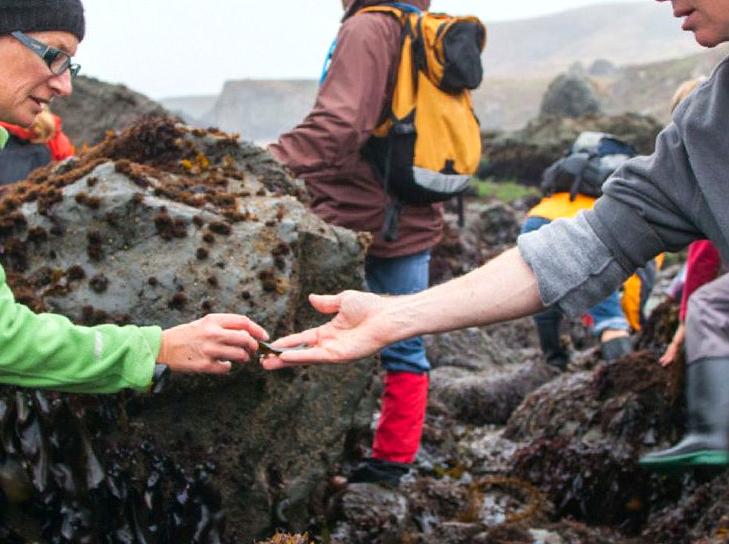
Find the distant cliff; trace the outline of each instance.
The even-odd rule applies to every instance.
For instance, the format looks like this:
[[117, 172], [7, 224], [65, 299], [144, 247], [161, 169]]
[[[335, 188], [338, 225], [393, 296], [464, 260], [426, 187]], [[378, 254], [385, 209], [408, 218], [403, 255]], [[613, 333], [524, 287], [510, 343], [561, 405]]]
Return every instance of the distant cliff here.
[[261, 142], [274, 140], [282, 133], [293, 128], [303, 119], [313, 106], [317, 88], [317, 82], [308, 80], [277, 81], [273, 80], [241, 80], [226, 82], [212, 110], [203, 120], [226, 131], [240, 133], [243, 139]]
[[489, 33], [483, 62], [487, 73], [495, 77], [541, 78], [553, 76], [578, 61], [588, 65], [598, 59], [605, 59], [616, 65], [647, 63], [686, 56], [700, 51], [691, 34], [680, 31], [680, 22], [673, 18], [670, 6], [652, 2], [641, 1], [633, 3], [609, 3], [574, 9], [551, 15], [527, 19], [487, 24]]

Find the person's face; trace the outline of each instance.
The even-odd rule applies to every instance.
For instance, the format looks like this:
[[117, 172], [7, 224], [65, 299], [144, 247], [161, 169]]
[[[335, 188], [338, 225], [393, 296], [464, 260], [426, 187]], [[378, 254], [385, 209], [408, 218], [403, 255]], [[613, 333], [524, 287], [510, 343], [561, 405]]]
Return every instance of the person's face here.
[[[0, 120], [26, 127], [31, 125], [36, 116], [42, 109], [44, 104], [48, 104], [54, 97], [70, 95], [72, 91], [70, 70], [66, 70], [62, 75], [54, 75], [46, 64], [39, 56], [11, 35], [2, 35], [0, 39]], [[72, 33], [57, 31], [27, 33], [28, 36], [65, 52], [71, 56], [75, 54], [79, 41]]]
[[[729, 0], [671, 0], [675, 17], [684, 19], [682, 29], [693, 32], [698, 43], [706, 47], [712, 47], [729, 40]], [[662, 3], [667, 0], [657, 0]]]

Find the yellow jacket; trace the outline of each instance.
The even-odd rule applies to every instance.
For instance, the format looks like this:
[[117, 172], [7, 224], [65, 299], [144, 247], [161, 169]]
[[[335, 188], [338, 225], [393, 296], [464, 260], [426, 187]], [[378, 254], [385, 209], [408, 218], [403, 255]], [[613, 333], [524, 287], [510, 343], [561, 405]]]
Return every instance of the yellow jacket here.
[[576, 195], [574, 201], [570, 201], [570, 193], [562, 192], [550, 195], [542, 198], [538, 204], [527, 213], [528, 217], [541, 217], [553, 221], [560, 218], [571, 218], [576, 216], [580, 211], [592, 209], [596, 201], [596, 198], [587, 196], [580, 194]]

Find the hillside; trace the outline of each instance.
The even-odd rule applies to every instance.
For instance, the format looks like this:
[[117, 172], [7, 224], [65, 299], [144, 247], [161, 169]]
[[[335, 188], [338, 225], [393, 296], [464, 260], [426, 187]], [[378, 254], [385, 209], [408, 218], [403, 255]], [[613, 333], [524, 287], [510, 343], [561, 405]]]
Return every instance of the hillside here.
[[[629, 4], [607, 4], [573, 10], [538, 18], [490, 24], [488, 46], [484, 55], [485, 81], [474, 94], [474, 108], [485, 130], [515, 130], [537, 115], [543, 94], [552, 78], [579, 62], [589, 72], [593, 66], [602, 68], [601, 75], [591, 76], [607, 113], [616, 114], [632, 111], [653, 115], [663, 121], [668, 119], [667, 103], [677, 83], [688, 77], [709, 72], [727, 50], [707, 51], [697, 46], [690, 35], [680, 32], [678, 21], [672, 18], [668, 6], [643, 1]], [[167, 109], [180, 113], [189, 122], [203, 127], [212, 126], [239, 133], [246, 139], [261, 142], [270, 141], [302, 120], [314, 103], [317, 87], [315, 80], [238, 80], [227, 82], [215, 101], [210, 97], [187, 97], [162, 100]]]
[[704, 75], [708, 76], [716, 65], [729, 54], [729, 45], [671, 61], [666, 61], [643, 65], [633, 65], [624, 67], [608, 77], [593, 77], [599, 90], [606, 113], [616, 114], [628, 111], [651, 115], [664, 122], [670, 119], [669, 107], [671, 98], [679, 84], [687, 79]]
[[654, 2], [640, 1], [633, 3], [612, 3], [570, 10], [552, 15], [535, 18], [488, 24], [489, 34], [488, 45], [484, 55], [484, 63], [487, 74], [496, 77], [550, 77], [578, 61], [588, 65], [598, 59], [605, 59], [616, 65], [640, 64], [686, 56], [701, 51], [690, 34], [681, 32], [679, 22], [671, 16], [671, 7]]

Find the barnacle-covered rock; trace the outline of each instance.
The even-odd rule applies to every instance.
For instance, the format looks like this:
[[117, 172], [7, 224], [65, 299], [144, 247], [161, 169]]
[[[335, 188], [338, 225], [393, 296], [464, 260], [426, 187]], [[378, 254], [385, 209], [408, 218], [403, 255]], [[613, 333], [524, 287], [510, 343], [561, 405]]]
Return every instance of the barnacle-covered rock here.
[[[108, 139], [79, 157], [37, 172], [28, 180], [8, 188], [0, 202], [0, 241], [5, 251], [1, 259], [17, 297], [35, 308], [64, 314], [80, 324], [111, 322], [173, 326], [213, 311], [246, 314], [277, 336], [312, 326], [322, 320], [308, 305], [307, 294], [363, 287], [362, 266], [367, 239], [352, 232], [327, 225], [307, 210], [304, 191], [265, 151], [220, 132], [191, 129], [167, 118], [150, 118]], [[186, 510], [190, 524], [196, 515], [226, 520], [228, 537], [247, 541], [284, 522], [293, 528], [306, 529], [309, 495], [341, 453], [347, 432], [371, 414], [373, 365], [365, 364], [268, 373], [251, 363], [224, 377], [173, 377], [164, 394], [126, 404], [126, 396], [116, 397], [116, 411], [124, 416], [121, 433], [111, 424], [78, 435], [94, 437], [83, 443], [94, 456], [102, 480], [117, 463], [113, 451], [134, 451], [146, 442], [165, 468], [172, 462], [178, 472], [147, 468], [148, 460], [127, 456], [133, 464], [121, 498], [98, 497], [75, 486], [72, 494], [65, 486], [53, 487], [54, 505], [61, 504], [79, 527], [88, 527], [96, 504], [108, 510], [111, 521], [69, 538], [62, 525], [47, 530], [51, 542], [72, 542], [80, 534], [92, 539], [120, 528], [115, 522], [142, 496], [136, 530], [143, 534], [161, 534], [176, 517], [152, 516], [149, 509], [170, 509], [182, 499], [173, 492], [145, 495], [144, 482], [159, 479], [166, 490], [183, 470], [190, 490], [200, 481], [220, 497], [204, 503], [207, 510]], [[34, 488], [30, 511], [46, 501], [45, 476], [54, 464], [35, 460], [37, 450], [15, 450], [14, 459], [25, 466]], [[49, 448], [38, 450], [55, 457], [54, 423], [41, 424]], [[91, 469], [71, 463], [63, 478], [85, 480]], [[158, 540], [148, 537], [149, 542], [214, 542], [206, 538]], [[92, 425], [87, 413], [73, 421], [79, 429]], [[214, 462], [215, 471], [195, 472], [195, 467]], [[65, 395], [53, 401], [66, 404]]]

